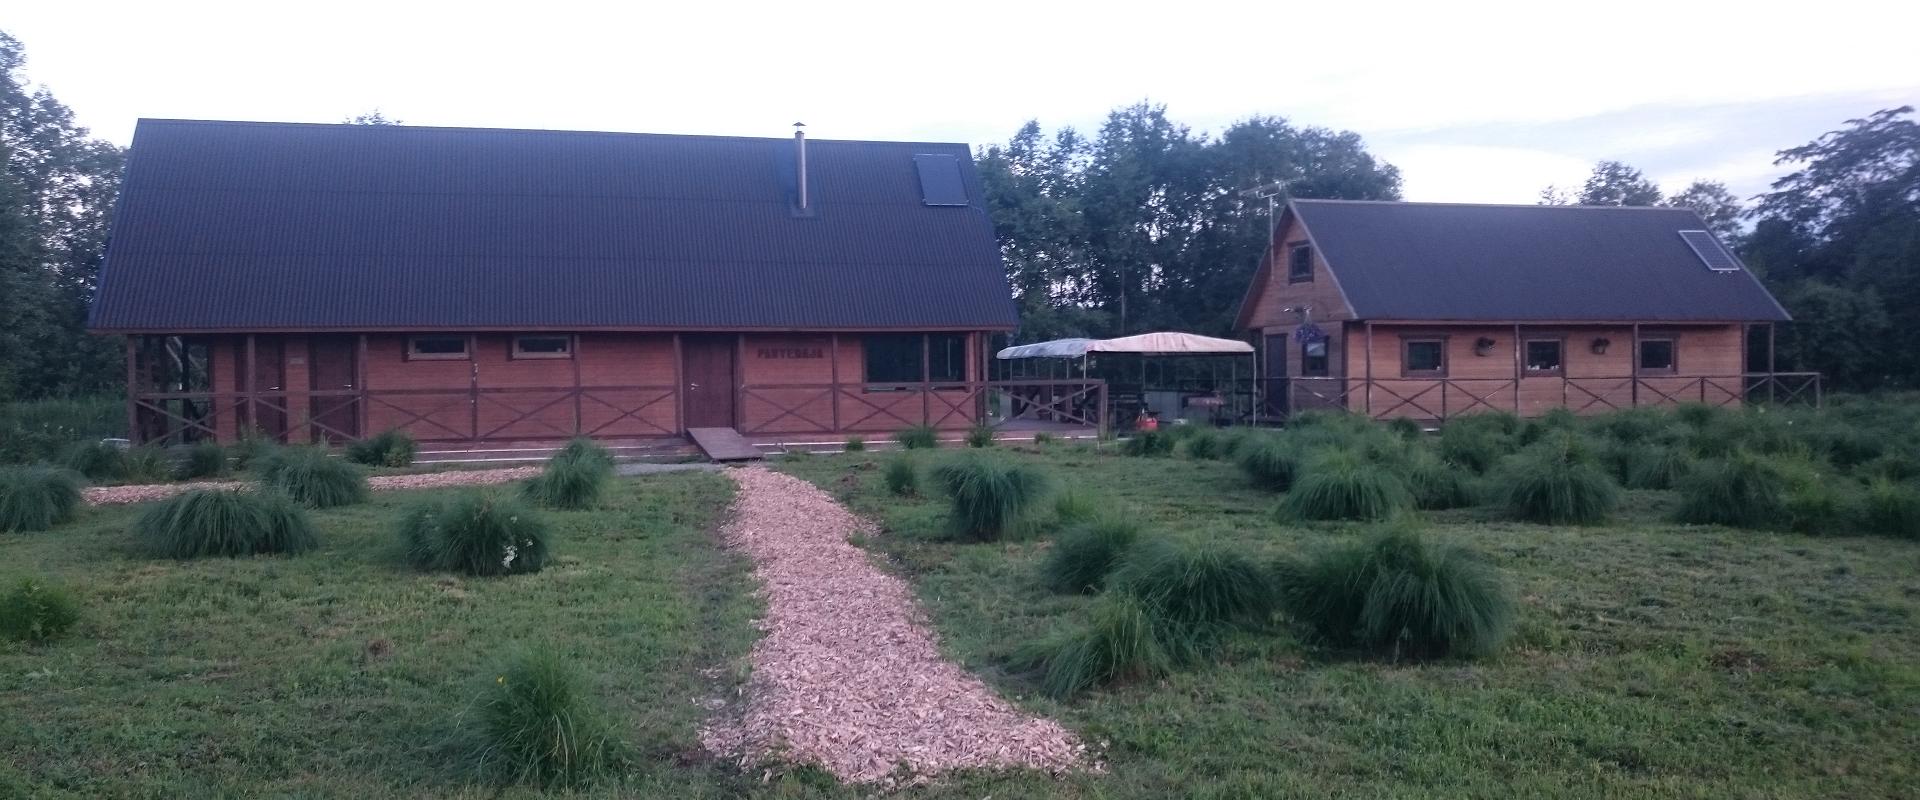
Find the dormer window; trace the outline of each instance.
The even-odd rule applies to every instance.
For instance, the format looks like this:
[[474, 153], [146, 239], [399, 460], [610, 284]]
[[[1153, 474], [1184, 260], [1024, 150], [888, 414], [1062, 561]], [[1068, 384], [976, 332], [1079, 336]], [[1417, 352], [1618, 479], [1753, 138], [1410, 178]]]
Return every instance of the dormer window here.
[[1288, 283], [1312, 282], [1313, 278], [1313, 255], [1311, 245], [1302, 243], [1291, 246], [1288, 253]]

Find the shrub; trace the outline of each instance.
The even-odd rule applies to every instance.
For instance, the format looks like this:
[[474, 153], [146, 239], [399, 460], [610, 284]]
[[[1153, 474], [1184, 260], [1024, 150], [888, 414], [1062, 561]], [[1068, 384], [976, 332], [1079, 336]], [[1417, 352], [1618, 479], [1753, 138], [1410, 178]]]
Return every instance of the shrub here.
[[1788, 488], [1782, 499], [1783, 519], [1786, 527], [1797, 532], [1816, 535], [1836, 532], [1835, 527], [1843, 524], [1852, 518], [1851, 510], [1856, 504], [1852, 494], [1843, 490], [1839, 481], [1790, 479]]
[[1674, 419], [1665, 412], [1650, 408], [1631, 408], [1605, 414], [1594, 419], [1592, 429], [1600, 435], [1622, 443], [1631, 444], [1669, 440], [1673, 435]]
[[43, 531], [72, 518], [82, 500], [81, 479], [77, 472], [45, 466], [0, 467], [0, 532]]
[[345, 457], [352, 462], [370, 466], [405, 467], [412, 463], [417, 452], [417, 444], [411, 435], [398, 429], [389, 429], [374, 436], [349, 444], [345, 450]]
[[1599, 467], [1586, 441], [1571, 432], [1558, 432], [1525, 449], [1501, 470], [1499, 480], [1507, 513], [1514, 518], [1544, 524], [1593, 524], [1603, 521], [1613, 512], [1619, 501], [1619, 490], [1612, 478]]
[[1660, 490], [1673, 488], [1694, 469], [1694, 459], [1684, 450], [1678, 447], [1652, 444], [1643, 444], [1626, 448], [1622, 452], [1621, 478], [1627, 488]]
[[13, 640], [40, 644], [63, 636], [79, 619], [79, 606], [70, 593], [60, 587], [27, 577], [18, 583], [11, 591], [0, 597], [0, 636]]
[[1869, 483], [1860, 500], [1860, 520], [1863, 528], [1869, 532], [1912, 539], [1920, 537], [1920, 493], [1912, 484], [1902, 484], [1884, 479], [1877, 479]]
[[1920, 459], [1906, 451], [1886, 453], [1859, 464], [1857, 468], [1857, 474], [1888, 479], [1897, 482], [1906, 482], [1920, 477]]
[[256, 429], [244, 433], [228, 446], [234, 469], [245, 469], [262, 466], [268, 462], [280, 446], [276, 441]]
[[1051, 434], [1043, 431], [1044, 432], [1036, 432], [1033, 436], [1033, 444], [1037, 446], [1044, 446], [1052, 443], [1056, 440]]
[[267, 458], [260, 475], [264, 484], [282, 492], [296, 501], [311, 508], [326, 508], [361, 503], [367, 498], [368, 488], [364, 475], [353, 465], [343, 460], [329, 457], [324, 450], [316, 447], [289, 447], [280, 449]]
[[1419, 423], [1408, 417], [1395, 417], [1387, 423], [1387, 428], [1390, 432], [1403, 439], [1411, 441], [1420, 439], [1424, 434], [1424, 430]]
[[1124, 440], [1122, 450], [1124, 455], [1138, 457], [1160, 457], [1169, 455], [1173, 452], [1176, 443], [1174, 435], [1164, 431], [1137, 431], [1132, 436]]
[[970, 428], [965, 436], [965, 442], [968, 447], [975, 448], [986, 448], [995, 446], [995, 431], [992, 426], [985, 424], [976, 424]]
[[1405, 477], [1417, 508], [1433, 510], [1459, 508], [1472, 505], [1474, 500], [1472, 486], [1461, 468], [1448, 464], [1425, 450], [1408, 458], [1405, 470]]
[[215, 556], [232, 557], [272, 553], [298, 554], [317, 547], [317, 536], [305, 512], [286, 496], [269, 491], [198, 490], [180, 494], [148, 510], [135, 523], [135, 534], [158, 556], [184, 559]]
[[1132, 546], [1111, 580], [1115, 588], [1140, 599], [1142, 603], [1184, 631], [1202, 633], [1206, 627], [1241, 622], [1258, 622], [1271, 612], [1274, 602], [1269, 577], [1257, 564], [1238, 553], [1213, 544], [1176, 544], [1160, 538]]
[[[1445, 461], [1483, 475], [1498, 464], [1501, 459], [1513, 452], [1514, 446], [1512, 438], [1488, 424], [1468, 424], [1469, 418], [1443, 425], [1439, 437], [1439, 454]], [[1494, 415], [1479, 415], [1486, 418]]]
[[28, 401], [0, 402], [0, 463], [24, 463], [55, 460], [69, 444], [77, 440], [127, 436], [124, 396], [98, 396], [75, 398], [52, 398]]
[[101, 440], [75, 442], [63, 452], [60, 463], [64, 467], [93, 481], [117, 480], [126, 473], [126, 452], [119, 447]]
[[505, 782], [538, 784], [544, 786], [578, 786], [617, 768], [628, 756], [611, 720], [597, 708], [585, 673], [549, 648], [539, 648], [513, 658], [487, 685], [472, 716], [478, 759], [483, 771]]
[[408, 561], [417, 569], [435, 571], [455, 571], [478, 576], [495, 576], [532, 573], [541, 571], [549, 554], [547, 527], [531, 509], [508, 496], [468, 491], [442, 503], [418, 507], [402, 521], [401, 532]]
[[1190, 458], [1201, 460], [1210, 460], [1221, 458], [1224, 453], [1224, 436], [1218, 432], [1201, 429], [1186, 437], [1184, 444], [1185, 454]]
[[1005, 535], [1023, 520], [1031, 508], [1047, 490], [1048, 482], [1044, 474], [1029, 466], [1013, 463], [982, 454], [971, 454], [936, 467], [935, 475], [952, 499], [951, 523], [957, 536], [978, 541], [994, 541]]
[[909, 456], [898, 456], [888, 461], [883, 473], [885, 484], [890, 493], [897, 496], [905, 496], [918, 495], [920, 490], [918, 466]]
[[852, 436], [847, 439], [843, 447], [843, 452], [864, 452], [866, 448], [864, 438], [857, 436]]
[[904, 429], [894, 434], [895, 441], [905, 449], [932, 449], [938, 447], [938, 437], [937, 432], [932, 426], [920, 425]]
[[1391, 517], [1413, 507], [1413, 497], [1401, 478], [1393, 472], [1368, 463], [1356, 453], [1337, 451], [1324, 451], [1310, 461], [1307, 469], [1295, 482], [1281, 502], [1279, 512], [1282, 519], [1305, 520], [1351, 520], [1380, 521]]
[[1553, 407], [1540, 417], [1525, 422], [1520, 429], [1519, 441], [1522, 446], [1531, 445], [1557, 432], [1574, 430], [1578, 424], [1578, 418], [1571, 410], [1564, 407]]
[[1713, 422], [1722, 412], [1719, 408], [1701, 403], [1682, 403], [1676, 407], [1674, 413], [1676, 418], [1684, 424], [1697, 429], [1704, 428]]
[[1360, 647], [1398, 660], [1482, 655], [1495, 651], [1511, 631], [1516, 609], [1510, 589], [1497, 573], [1472, 552], [1456, 546], [1431, 544], [1409, 530], [1394, 530], [1324, 551], [1308, 559], [1282, 561], [1276, 568], [1281, 595], [1289, 613], [1335, 645]]
[[227, 450], [217, 443], [209, 441], [204, 441], [191, 446], [182, 460], [175, 466], [174, 475], [177, 479], [186, 480], [220, 476], [226, 474], [228, 461]]
[[1292, 446], [1271, 435], [1248, 436], [1238, 449], [1236, 460], [1242, 471], [1255, 483], [1270, 490], [1283, 492], [1290, 489], [1299, 472], [1300, 467], [1298, 454]]
[[1054, 499], [1054, 519], [1057, 524], [1070, 524], [1089, 521], [1102, 517], [1103, 505], [1090, 494], [1085, 492], [1069, 490], [1057, 494]]
[[1785, 515], [1784, 497], [1789, 487], [1785, 477], [1775, 465], [1751, 453], [1737, 452], [1726, 458], [1703, 463], [1679, 485], [1681, 501], [1676, 513], [1679, 521], [1700, 524], [1716, 524], [1747, 528], [1765, 528], [1777, 525]]
[[1068, 634], [1047, 639], [1028, 649], [1023, 660], [1039, 663], [1042, 673], [1042, 688], [1050, 697], [1064, 699], [1096, 686], [1131, 680], [1147, 680], [1166, 674], [1172, 668], [1173, 660], [1159, 638], [1159, 622], [1143, 604], [1129, 596], [1108, 593], [1093, 607], [1087, 627]]
[[138, 484], [166, 482], [175, 476], [175, 466], [164, 449], [157, 446], [142, 446], [129, 449], [122, 456], [120, 474], [116, 477], [125, 482]]
[[1042, 568], [1046, 583], [1053, 591], [1065, 593], [1091, 593], [1101, 589], [1107, 578], [1140, 536], [1140, 525], [1127, 520], [1111, 518], [1073, 525], [1059, 534]]
[[576, 439], [556, 453], [547, 463], [541, 474], [529, 480], [522, 488], [523, 495], [535, 504], [554, 509], [587, 509], [597, 503], [614, 475], [615, 464], [611, 453], [598, 445], [583, 439]]

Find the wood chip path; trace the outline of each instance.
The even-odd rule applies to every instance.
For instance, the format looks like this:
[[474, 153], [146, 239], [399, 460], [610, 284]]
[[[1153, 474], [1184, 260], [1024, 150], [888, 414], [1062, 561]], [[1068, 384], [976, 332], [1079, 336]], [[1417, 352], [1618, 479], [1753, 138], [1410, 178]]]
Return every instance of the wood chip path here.
[[706, 748], [750, 768], [773, 759], [815, 764], [847, 783], [890, 782], [904, 773], [918, 781], [950, 769], [1030, 767], [1057, 773], [1088, 764], [1087, 752], [1076, 736], [1054, 721], [1019, 712], [966, 670], [943, 659], [904, 582], [875, 568], [848, 537], [871, 527], [810, 483], [759, 467], [728, 470], [741, 489], [723, 534], [729, 544], [753, 558], [767, 605], [762, 637], [750, 653], [752, 673], [739, 704], [722, 712], [701, 734]]
[[[506, 483], [530, 478], [542, 471], [540, 465], [502, 469], [455, 471], [406, 475], [368, 477], [369, 488], [376, 491], [429, 488], [462, 485], [484, 485]], [[196, 489], [236, 489], [253, 485], [242, 481], [207, 481], [166, 484], [90, 487], [83, 490], [85, 501], [93, 505], [110, 505], [158, 500]]]

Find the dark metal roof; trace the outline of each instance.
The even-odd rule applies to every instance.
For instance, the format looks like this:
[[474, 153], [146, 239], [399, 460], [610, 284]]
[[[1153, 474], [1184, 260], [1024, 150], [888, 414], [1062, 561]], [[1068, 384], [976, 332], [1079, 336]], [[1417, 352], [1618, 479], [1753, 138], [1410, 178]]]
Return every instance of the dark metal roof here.
[[141, 120], [90, 325], [97, 330], [652, 328], [716, 329], [1011, 328], [1018, 321], [989, 216], [980, 201], [948, 208], [925, 205], [914, 155], [939, 153], [955, 159], [968, 198], [984, 197], [965, 144], [808, 140], [810, 215], [795, 214], [792, 139], [419, 127]]
[[1510, 321], [1545, 320], [1676, 321], [1785, 321], [1790, 317], [1752, 274], [1744, 269], [1728, 272], [1711, 271], [1678, 232], [1706, 227], [1693, 211], [1667, 208], [1488, 205], [1311, 200], [1290, 203], [1359, 319]]

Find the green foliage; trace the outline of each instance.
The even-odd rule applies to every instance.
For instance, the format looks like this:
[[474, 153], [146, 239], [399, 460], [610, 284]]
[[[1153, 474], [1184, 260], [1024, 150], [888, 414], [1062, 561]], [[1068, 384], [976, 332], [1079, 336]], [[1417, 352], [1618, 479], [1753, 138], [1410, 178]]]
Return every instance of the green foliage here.
[[507, 495], [469, 491], [442, 502], [419, 506], [403, 519], [400, 532], [409, 563], [419, 570], [460, 572], [477, 576], [496, 576], [535, 573], [543, 568], [549, 556], [548, 530], [544, 520], [529, 508]]
[[885, 484], [889, 493], [896, 496], [910, 496], [920, 494], [920, 475], [917, 463], [910, 456], [902, 455], [888, 460], [884, 469], [883, 476]]
[[104, 481], [117, 480], [126, 474], [126, 451], [119, 447], [99, 440], [87, 440], [73, 443], [63, 451], [60, 462], [65, 468], [79, 474], [92, 481]]
[[176, 470], [175, 465], [163, 447], [149, 445], [131, 448], [124, 452], [121, 461], [121, 473], [117, 478], [125, 483], [136, 484], [148, 484], [166, 482], [174, 477]]
[[365, 477], [357, 467], [343, 460], [330, 457], [323, 448], [305, 446], [281, 448], [268, 457], [261, 470], [262, 483], [311, 508], [327, 508], [356, 504], [366, 500], [369, 491]]
[[1848, 485], [1837, 481], [1820, 479], [1816, 476], [1795, 476], [1789, 480], [1789, 486], [1782, 500], [1784, 526], [1799, 533], [1818, 535], [1844, 532], [1838, 527], [1855, 518], [1854, 508], [1858, 505], [1858, 499], [1847, 489]]
[[894, 439], [903, 449], [932, 449], [938, 447], [938, 437], [937, 430], [931, 426], [925, 425], [919, 425], [903, 429], [895, 434]]
[[1474, 493], [1467, 474], [1461, 468], [1448, 464], [1428, 451], [1420, 451], [1408, 459], [1405, 470], [1406, 481], [1418, 508], [1432, 510], [1459, 508], [1473, 505]]
[[970, 428], [965, 437], [965, 442], [968, 447], [975, 448], [986, 448], [995, 446], [995, 430], [991, 425], [979, 424]]
[[1611, 477], [1599, 467], [1590, 447], [1577, 433], [1562, 432], [1553, 434], [1522, 451], [1500, 470], [1497, 477], [1507, 512], [1512, 517], [1542, 524], [1594, 524], [1606, 521], [1619, 503], [1619, 489]]
[[1160, 640], [1160, 620], [1141, 602], [1128, 595], [1106, 593], [1093, 607], [1089, 621], [1084, 628], [1046, 639], [1025, 649], [1022, 660], [1039, 664], [1043, 691], [1055, 699], [1066, 699], [1093, 687], [1128, 681], [1148, 680], [1167, 674], [1175, 661]]
[[1622, 443], [1633, 444], [1664, 441], [1673, 437], [1676, 420], [1669, 412], [1653, 408], [1631, 408], [1610, 412], [1592, 419], [1591, 428], [1596, 434]]
[[1410, 441], [1420, 440], [1426, 432], [1419, 423], [1408, 417], [1396, 417], [1387, 422], [1387, 429], [1400, 438]]
[[1860, 521], [1863, 529], [1869, 532], [1909, 539], [1920, 539], [1920, 490], [1910, 483], [1898, 483], [1884, 479], [1876, 479], [1868, 484], [1860, 500]]
[[1056, 494], [1054, 498], [1054, 522], [1064, 526], [1099, 519], [1107, 509], [1102, 503], [1089, 493], [1069, 489]]
[[1695, 462], [1688, 452], [1678, 447], [1663, 445], [1644, 444], [1626, 447], [1623, 451], [1622, 477], [1625, 487], [1635, 489], [1665, 490], [1673, 488], [1693, 470]]
[[584, 438], [574, 440], [551, 457], [541, 474], [529, 480], [523, 487], [523, 496], [535, 503], [548, 508], [576, 510], [590, 508], [599, 501], [615, 473], [615, 461], [610, 451]]
[[[8, 403], [0, 402], [0, 464], [55, 461], [73, 441], [127, 437], [124, 398], [104, 395], [98, 397], [54, 398]], [[5, 377], [0, 374], [0, 397], [5, 397]], [[0, 277], [0, 291], [5, 291], [4, 277]], [[4, 334], [0, 332], [0, 346], [5, 342]]]
[[1281, 501], [1278, 512], [1282, 520], [1345, 520], [1378, 521], [1390, 518], [1414, 507], [1414, 498], [1402, 479], [1393, 471], [1370, 464], [1358, 455], [1350, 452], [1333, 450], [1321, 452], [1309, 460], [1307, 468]]
[[412, 464], [417, 452], [417, 443], [409, 433], [396, 429], [389, 429], [374, 436], [349, 444], [345, 449], [346, 459], [355, 463], [371, 466], [404, 467]]
[[1140, 537], [1141, 529], [1137, 523], [1119, 518], [1107, 518], [1081, 522], [1058, 533], [1043, 565], [1043, 575], [1049, 588], [1061, 593], [1093, 593], [1103, 588], [1107, 578]]
[[1150, 431], [1138, 431], [1123, 441], [1122, 450], [1124, 455], [1136, 457], [1161, 457], [1171, 455], [1175, 449], [1176, 441], [1174, 435], [1165, 431], [1154, 430]]
[[204, 440], [189, 447], [184, 457], [176, 464], [174, 475], [178, 480], [189, 480], [221, 476], [227, 473], [228, 457], [226, 449], [217, 443]]
[[496, 672], [486, 684], [472, 714], [472, 735], [477, 739], [476, 757], [482, 771], [504, 782], [556, 787], [576, 787], [618, 770], [629, 757], [610, 716], [600, 708], [585, 673], [551, 647], [540, 647], [516, 656]]
[[1679, 486], [1681, 501], [1676, 514], [1679, 521], [1698, 524], [1716, 524], [1746, 528], [1767, 528], [1777, 526], [1785, 516], [1784, 498], [1788, 488], [1787, 480], [1776, 465], [1759, 456], [1737, 451], [1729, 457], [1701, 463]]
[[43, 643], [62, 637], [79, 619], [79, 605], [70, 592], [61, 587], [28, 577], [15, 585], [13, 589], [0, 597], [0, 637], [32, 643]]
[[82, 500], [81, 480], [79, 475], [69, 470], [37, 465], [24, 467], [0, 467], [0, 532], [44, 531], [73, 517]]
[[285, 496], [273, 491], [196, 490], [177, 495], [153, 507], [137, 519], [134, 526], [135, 535], [157, 556], [181, 559], [208, 557], [234, 557], [273, 553], [298, 554], [317, 547], [318, 538], [306, 512]]
[[1516, 612], [1512, 592], [1500, 575], [1477, 555], [1462, 547], [1430, 543], [1410, 530], [1395, 530], [1327, 549], [1310, 558], [1281, 561], [1275, 569], [1284, 603], [1289, 613], [1336, 646], [1359, 647], [1397, 660], [1486, 655], [1497, 649], [1511, 633]]
[[1255, 483], [1263, 488], [1283, 492], [1291, 488], [1300, 471], [1300, 460], [1297, 449], [1276, 437], [1268, 435], [1249, 435], [1237, 449], [1237, 462], [1242, 471]]
[[1186, 437], [1183, 446], [1186, 455], [1190, 458], [1201, 460], [1211, 460], [1224, 457], [1226, 435], [1213, 430], [1201, 429]]
[[975, 541], [995, 541], [1006, 535], [1025, 519], [1033, 507], [1048, 490], [1050, 483], [1044, 473], [1029, 465], [978, 453], [970, 453], [937, 466], [934, 475], [951, 497], [950, 523], [956, 536]]
[[1032, 441], [1035, 446], [1045, 446], [1053, 443], [1056, 439], [1049, 433], [1043, 431], [1034, 433]]
[[1441, 428], [1438, 443], [1438, 454], [1447, 462], [1479, 474], [1484, 474], [1493, 468], [1505, 457], [1514, 451], [1516, 444], [1513, 436], [1502, 432], [1490, 423], [1472, 424], [1473, 420], [1490, 418], [1495, 415], [1478, 415], [1449, 423]]
[[237, 470], [258, 469], [266, 465], [281, 447], [276, 441], [257, 430], [244, 431], [237, 439], [228, 445], [233, 468]]
[[862, 452], [866, 450], [866, 445], [864, 439], [858, 436], [851, 436], [844, 442], [843, 449], [844, 452]]
[[1115, 589], [1132, 595], [1170, 624], [1172, 629], [1191, 634], [1203, 633], [1211, 626], [1262, 621], [1272, 610], [1275, 602], [1271, 582], [1264, 570], [1239, 553], [1210, 543], [1179, 544], [1162, 539], [1152, 539], [1130, 546], [1111, 580]]

